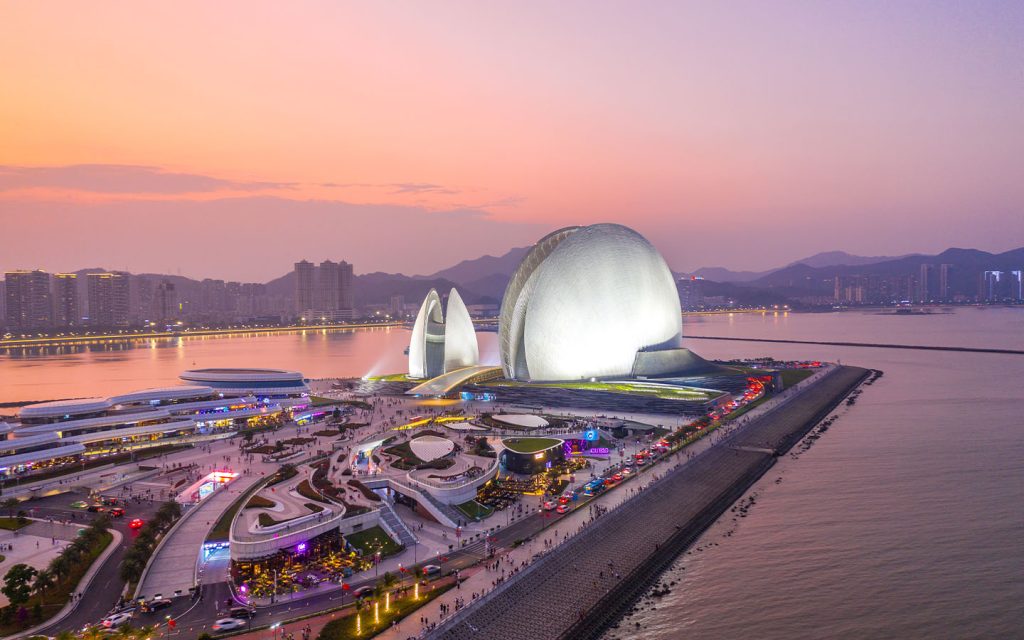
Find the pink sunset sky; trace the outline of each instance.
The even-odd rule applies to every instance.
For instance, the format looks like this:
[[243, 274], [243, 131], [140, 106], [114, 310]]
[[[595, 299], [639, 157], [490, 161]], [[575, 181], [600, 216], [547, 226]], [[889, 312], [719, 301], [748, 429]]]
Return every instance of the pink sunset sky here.
[[954, 245], [1001, 252], [1024, 243], [1024, 2], [256, 2], [6, 3], [0, 21], [0, 268], [67, 270], [92, 266], [264, 282], [285, 272], [297, 259], [348, 259], [359, 271], [430, 273], [458, 261], [523, 246], [559, 226], [611, 221], [632, 226], [652, 240], [676, 271], [716, 265], [739, 269], [771, 268], [825, 249], [877, 255], [940, 251]]

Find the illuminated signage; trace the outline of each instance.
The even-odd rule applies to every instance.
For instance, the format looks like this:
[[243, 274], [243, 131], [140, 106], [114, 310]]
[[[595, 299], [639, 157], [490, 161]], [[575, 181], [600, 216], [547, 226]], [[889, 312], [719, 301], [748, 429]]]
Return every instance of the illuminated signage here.
[[610, 453], [610, 449], [605, 447], [596, 447], [589, 449], [588, 453], [591, 455], [607, 455]]

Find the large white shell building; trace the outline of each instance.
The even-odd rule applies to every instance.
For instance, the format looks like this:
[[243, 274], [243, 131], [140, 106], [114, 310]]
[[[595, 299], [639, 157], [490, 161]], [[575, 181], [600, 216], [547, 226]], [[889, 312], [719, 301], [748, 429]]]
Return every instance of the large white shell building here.
[[538, 381], [559, 381], [666, 374], [683, 370], [702, 360], [681, 347], [681, 309], [674, 277], [661, 255], [642, 235], [622, 225], [598, 224], [589, 226], [563, 228], [544, 237], [526, 254], [505, 291], [500, 312], [499, 345], [502, 366], [507, 379]]
[[442, 302], [435, 289], [430, 289], [416, 317], [409, 348], [409, 377], [418, 379], [431, 378], [461, 368], [477, 365], [479, 361], [479, 350], [475, 330], [467, 308], [454, 287], [448, 297], [446, 313], [442, 312]]

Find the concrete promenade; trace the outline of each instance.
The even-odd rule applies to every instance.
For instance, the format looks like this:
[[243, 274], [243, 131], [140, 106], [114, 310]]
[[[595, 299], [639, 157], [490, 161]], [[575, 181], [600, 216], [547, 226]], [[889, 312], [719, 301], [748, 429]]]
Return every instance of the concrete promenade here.
[[[867, 370], [842, 366], [813, 385], [730, 433], [722, 442], [672, 470], [657, 473], [661, 477], [648, 485], [633, 498], [573, 533], [557, 550], [535, 561], [517, 558], [507, 565], [510, 575], [480, 599], [477, 604], [461, 610], [426, 636], [448, 640], [469, 639], [532, 640], [596, 637], [630, 605], [663, 569], [774, 464], [775, 456], [789, 448], [866, 376]], [[400, 637], [415, 635], [406, 627]]]

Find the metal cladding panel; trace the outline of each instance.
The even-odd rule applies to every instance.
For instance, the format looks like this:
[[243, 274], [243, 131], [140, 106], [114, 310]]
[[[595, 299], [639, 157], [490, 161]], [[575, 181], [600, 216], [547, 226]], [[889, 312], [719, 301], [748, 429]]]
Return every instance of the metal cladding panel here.
[[479, 349], [475, 329], [467, 308], [457, 291], [453, 288], [450, 292], [446, 307], [444, 337], [444, 371], [448, 372], [461, 368], [478, 365], [479, 361]]
[[440, 298], [435, 289], [430, 289], [418, 313], [413, 328], [409, 349], [409, 376], [413, 378], [424, 378], [429, 377], [427, 351], [428, 334], [433, 329], [429, 325], [439, 325], [443, 323], [443, 318]]
[[501, 305], [499, 324], [499, 347], [503, 369], [506, 377], [510, 379], [522, 379], [526, 377], [525, 363], [522, 362], [522, 347], [523, 325], [526, 305], [529, 298], [529, 283], [534, 271], [567, 236], [577, 231], [581, 227], [567, 227], [552, 232], [537, 242], [520, 263], [506, 288]]
[[681, 310], [673, 276], [658, 251], [638, 233], [621, 225], [601, 224], [582, 228], [564, 236], [537, 264], [522, 263], [512, 281], [519, 281], [514, 305], [507, 297], [503, 300], [502, 321], [508, 317], [508, 340], [502, 343], [502, 364], [507, 374], [523, 380], [522, 363], [526, 364], [529, 379], [536, 381], [572, 380], [631, 375], [638, 350], [678, 348], [681, 334]]

